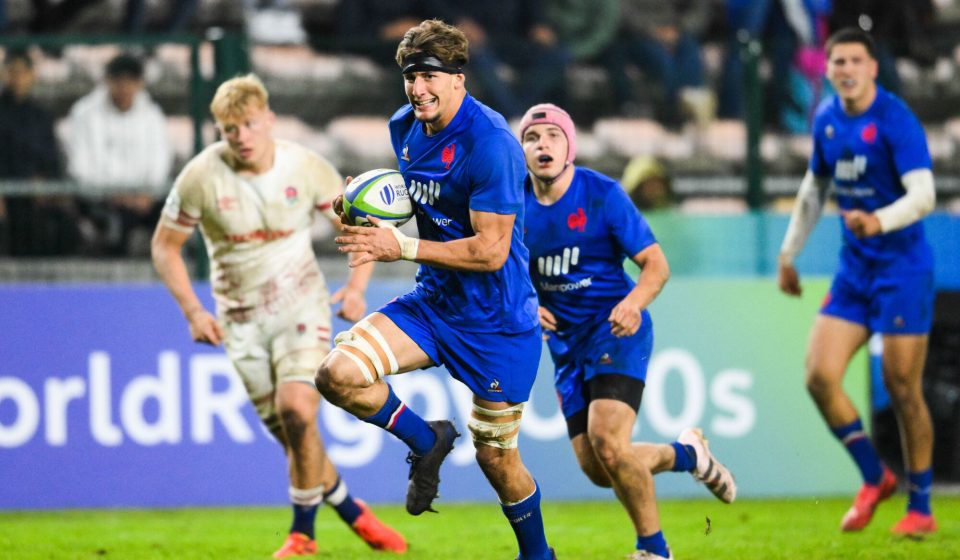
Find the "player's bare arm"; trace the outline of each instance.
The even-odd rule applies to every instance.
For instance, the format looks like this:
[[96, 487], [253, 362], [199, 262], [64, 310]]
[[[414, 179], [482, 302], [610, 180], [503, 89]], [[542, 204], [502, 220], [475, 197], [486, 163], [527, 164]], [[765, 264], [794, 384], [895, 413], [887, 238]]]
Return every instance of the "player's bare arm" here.
[[[374, 262], [354, 266], [353, 261], [359, 258], [359, 254], [349, 254], [351, 264], [350, 273], [346, 283], [331, 296], [331, 305], [342, 304], [336, 313], [338, 317], [351, 322], [356, 322], [365, 316], [367, 307], [365, 293], [373, 272]], [[341, 219], [334, 218], [330, 220], [336, 230], [342, 230], [344, 224]], [[342, 195], [336, 199], [342, 201]]]
[[194, 341], [215, 345], [221, 344], [224, 334], [222, 328], [212, 314], [206, 310], [193, 289], [185, 262], [182, 256], [182, 248], [191, 235], [168, 227], [161, 222], [157, 226], [151, 244], [152, 259], [159, 276], [176, 300], [189, 324], [191, 336]]
[[[404, 258], [435, 267], [474, 272], [491, 272], [501, 269], [509, 253], [515, 216], [470, 210], [471, 224], [475, 232], [473, 236], [446, 242], [419, 240], [415, 255], [403, 255], [402, 246], [408, 238], [391, 226], [374, 228], [353, 226], [344, 226], [343, 234], [336, 238], [341, 252], [362, 254], [359, 258], [351, 262], [351, 266], [358, 266], [367, 262], [378, 261], [390, 262]], [[375, 218], [370, 219], [375, 223], [380, 222]]]
[[642, 269], [636, 285], [611, 311], [608, 320], [611, 324], [611, 333], [619, 337], [632, 336], [640, 328], [642, 320], [642, 311], [650, 305], [660, 292], [667, 281], [670, 275], [668, 262], [659, 244], [654, 243], [633, 256], [631, 260]]

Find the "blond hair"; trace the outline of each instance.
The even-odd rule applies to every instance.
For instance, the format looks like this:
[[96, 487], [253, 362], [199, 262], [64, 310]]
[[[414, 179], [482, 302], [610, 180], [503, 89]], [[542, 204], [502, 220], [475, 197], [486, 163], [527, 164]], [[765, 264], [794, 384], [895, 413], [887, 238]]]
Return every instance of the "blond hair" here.
[[210, 106], [210, 110], [215, 119], [219, 121], [227, 121], [241, 119], [250, 106], [260, 109], [267, 109], [269, 95], [262, 81], [254, 74], [250, 74], [233, 78], [222, 83], [217, 89]]
[[424, 21], [408, 30], [398, 46], [395, 59], [399, 66], [403, 66], [403, 61], [407, 56], [420, 52], [427, 52], [437, 57], [440, 61], [449, 66], [461, 67], [469, 61], [468, 48], [468, 41], [464, 33], [458, 28], [437, 19], [433, 19]]

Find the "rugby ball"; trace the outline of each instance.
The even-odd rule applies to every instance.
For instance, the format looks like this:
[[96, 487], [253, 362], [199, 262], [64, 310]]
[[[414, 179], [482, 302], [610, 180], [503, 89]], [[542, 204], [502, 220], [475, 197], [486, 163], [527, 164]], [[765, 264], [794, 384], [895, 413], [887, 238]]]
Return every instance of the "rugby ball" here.
[[374, 217], [391, 222], [398, 226], [407, 222], [413, 214], [413, 207], [403, 177], [398, 171], [389, 169], [374, 169], [355, 177], [346, 187], [343, 198], [343, 212], [352, 224], [362, 226], [373, 226], [368, 217]]

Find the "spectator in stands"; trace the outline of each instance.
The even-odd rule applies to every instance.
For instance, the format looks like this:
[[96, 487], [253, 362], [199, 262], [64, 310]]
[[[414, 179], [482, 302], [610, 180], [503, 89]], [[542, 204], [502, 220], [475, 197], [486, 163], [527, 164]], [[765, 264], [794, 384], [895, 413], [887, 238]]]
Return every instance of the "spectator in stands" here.
[[[58, 31], [70, 24], [79, 13], [89, 7], [99, 3], [99, 0], [31, 0], [33, 17], [29, 25], [30, 31], [38, 33]], [[164, 4], [170, 5], [169, 11], [159, 30], [163, 32], [173, 32], [185, 29], [197, 8], [198, 0], [173, 0]], [[146, 14], [147, 0], [126, 0], [126, 5], [122, 28], [124, 32], [135, 34], [144, 32], [146, 28]]]
[[[470, 66], [483, 93], [481, 99], [508, 118], [519, 118], [529, 106], [546, 101], [562, 102], [566, 66], [570, 56], [559, 42], [555, 31], [546, 23], [544, 5], [541, 0], [491, 0], [463, 3], [452, 0], [422, 0], [429, 15], [457, 25], [467, 36], [469, 43]], [[499, 74], [500, 67], [505, 64], [512, 68], [517, 77], [508, 84]]]
[[[164, 3], [169, 6], [164, 19], [157, 30], [161, 32], [169, 33], [182, 31], [186, 29], [194, 15], [200, 0], [172, 0]], [[133, 34], [144, 33], [147, 29], [147, 0], [127, 0], [125, 14], [122, 27], [125, 32]]]
[[[421, 0], [352, 0], [339, 3], [337, 11], [337, 31], [336, 44], [337, 50], [366, 57], [376, 64], [390, 63], [389, 71], [393, 72], [395, 67], [393, 63], [398, 45], [406, 31], [415, 26], [428, 17]], [[401, 88], [387, 88], [396, 105], [407, 103], [407, 96]], [[324, 38], [312, 38], [315, 46], [319, 48], [325, 47]]]
[[602, 56], [610, 47], [617, 34], [620, 23], [620, 0], [547, 0], [547, 21], [556, 32], [559, 40], [568, 51], [573, 61], [595, 64], [602, 63]]
[[[31, 98], [35, 80], [35, 72], [32, 60], [26, 50], [8, 50], [3, 65], [3, 89], [0, 98], [0, 179], [57, 179], [62, 177], [62, 166], [60, 150], [54, 133], [52, 117]], [[76, 210], [73, 199], [63, 196], [12, 196], [0, 200], [0, 225], [5, 221], [4, 234], [8, 253], [17, 256], [53, 255], [71, 253], [77, 247]]]
[[651, 156], [637, 156], [630, 160], [625, 168], [620, 182], [634, 204], [640, 210], [646, 212], [669, 208], [674, 205], [674, 197], [672, 189], [671, 179], [663, 165], [655, 158]]
[[640, 112], [633, 86], [623, 68], [635, 64], [645, 75], [661, 84], [663, 91], [663, 103], [656, 115], [661, 122], [671, 127], [680, 125], [684, 111], [702, 125], [713, 119], [716, 101], [713, 93], [706, 87], [699, 38], [709, 24], [711, 0], [621, 0], [621, 25], [619, 35], [604, 58], [618, 106], [624, 114], [635, 115]]
[[790, 100], [791, 73], [795, 70], [794, 59], [800, 44], [818, 44], [816, 19], [829, 12], [831, 0], [727, 0], [727, 21], [729, 33], [720, 90], [719, 115], [728, 118], [740, 118], [744, 117], [743, 66], [740, 56], [740, 38], [747, 37], [760, 41], [765, 55], [770, 61], [772, 73], [767, 83], [764, 99], [765, 122], [779, 128], [784, 126], [784, 116]]
[[340, 50], [366, 56], [377, 62], [392, 61], [395, 56], [397, 45], [407, 30], [419, 24], [427, 15], [424, 9], [422, 0], [352, 0], [338, 4], [336, 16], [337, 22], [337, 43]]
[[70, 112], [70, 139], [68, 144], [69, 174], [84, 186], [108, 187], [113, 194], [91, 205], [90, 215], [95, 218], [103, 236], [104, 248], [109, 254], [148, 254], [151, 229], [159, 216], [162, 194], [167, 188], [172, 162], [172, 153], [167, 133], [164, 114], [144, 89], [143, 66], [138, 59], [122, 53], [111, 60], [106, 67], [106, 83], [76, 102]]

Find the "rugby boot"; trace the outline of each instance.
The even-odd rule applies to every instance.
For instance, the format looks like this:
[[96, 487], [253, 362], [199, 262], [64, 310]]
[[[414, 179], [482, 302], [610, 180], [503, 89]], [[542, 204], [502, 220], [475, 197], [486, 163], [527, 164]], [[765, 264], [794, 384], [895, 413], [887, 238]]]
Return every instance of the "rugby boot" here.
[[861, 531], [870, 521], [879, 502], [888, 499], [897, 487], [896, 476], [884, 464], [882, 477], [880, 483], [876, 485], [864, 483], [858, 492], [852, 505], [842, 519], [841, 526], [842, 532]]
[[916, 537], [936, 532], [938, 528], [935, 520], [932, 515], [924, 514], [914, 511], [908, 511], [906, 515], [896, 524], [891, 528], [891, 532], [898, 535], [910, 537]]
[[314, 555], [317, 551], [317, 542], [301, 532], [291, 532], [282, 546], [278, 550], [273, 553], [272, 558], [279, 559], [290, 558], [300, 556]]
[[380, 521], [363, 500], [355, 499], [363, 513], [352, 523], [351, 527], [355, 533], [363, 539], [372, 549], [392, 552], [400, 554], [405, 553], [408, 547], [403, 536], [397, 531]]
[[691, 446], [697, 455], [696, 466], [691, 473], [696, 479], [704, 484], [717, 498], [726, 503], [731, 503], [735, 500], [737, 492], [736, 482], [730, 471], [721, 463], [716, 458], [709, 449], [708, 442], [699, 428], [688, 428], [679, 435], [677, 441], [682, 444]]
[[410, 465], [408, 487], [406, 501], [406, 510], [412, 515], [419, 515], [426, 511], [436, 512], [431, 506], [434, 499], [438, 497], [439, 475], [441, 464], [454, 447], [454, 440], [461, 435], [456, 430], [452, 422], [445, 420], [427, 422], [436, 435], [436, 441], [433, 447], [429, 452], [422, 456], [417, 455], [412, 452], [408, 454], [407, 461]]

